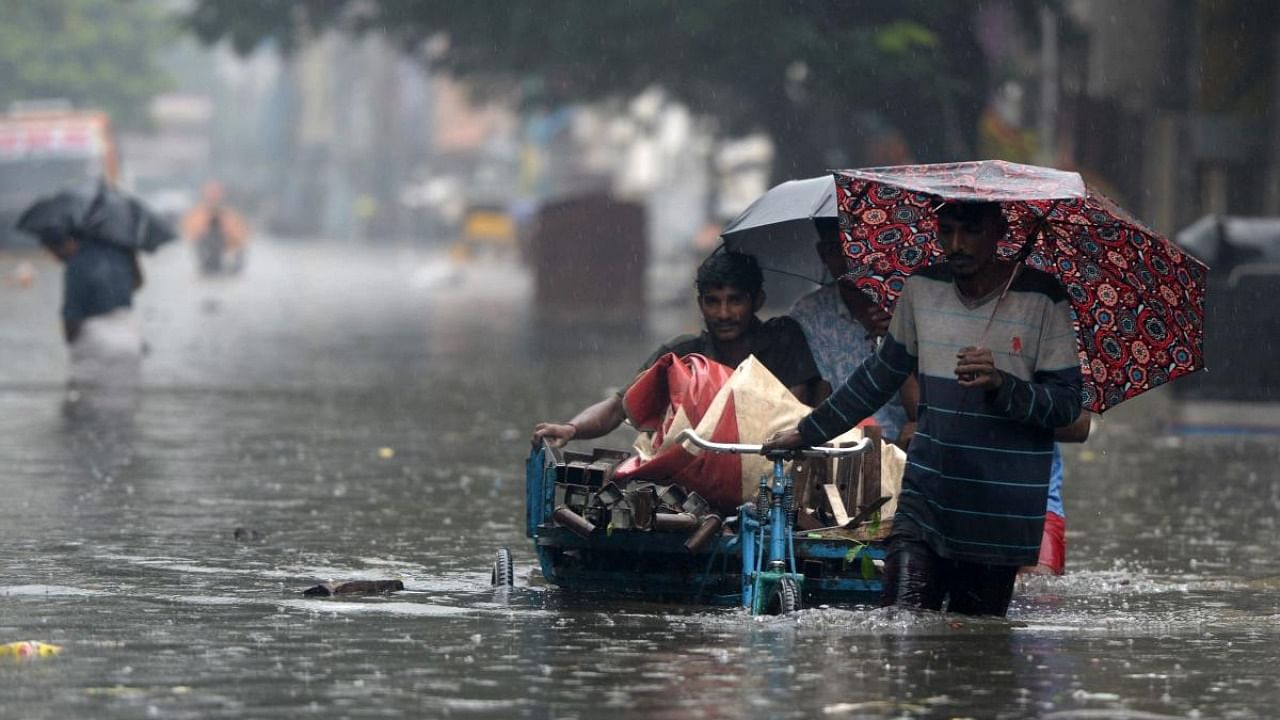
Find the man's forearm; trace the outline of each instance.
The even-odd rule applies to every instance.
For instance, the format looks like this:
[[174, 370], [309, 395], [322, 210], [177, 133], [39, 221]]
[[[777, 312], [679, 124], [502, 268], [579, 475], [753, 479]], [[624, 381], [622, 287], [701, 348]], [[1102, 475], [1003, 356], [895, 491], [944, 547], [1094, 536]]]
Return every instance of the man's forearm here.
[[622, 424], [626, 417], [621, 398], [617, 394], [590, 406], [578, 413], [569, 423], [575, 428], [574, 435], [575, 439], [590, 439], [600, 437], [609, 433]]
[[999, 371], [1002, 377], [1001, 387], [991, 393], [993, 405], [1013, 420], [1034, 426], [1052, 429], [1067, 426], [1075, 422], [1082, 411], [1080, 403], [1080, 388], [1078, 383], [1049, 381], [1039, 382], [1024, 380], [1004, 371]]
[[1087, 440], [1091, 429], [1091, 414], [1087, 411], [1082, 411], [1076, 421], [1064, 427], [1056, 428], [1054, 437], [1056, 442], [1077, 443], [1082, 443]]
[[[838, 435], [853, 427], [857, 423], [877, 410], [893, 396], [915, 369], [915, 359], [904, 353], [899, 353], [886, 358], [883, 352], [869, 358], [838, 388], [807, 417], [801, 421], [798, 428], [809, 445], [818, 444]], [[901, 367], [896, 367], [893, 362], [900, 363]]]

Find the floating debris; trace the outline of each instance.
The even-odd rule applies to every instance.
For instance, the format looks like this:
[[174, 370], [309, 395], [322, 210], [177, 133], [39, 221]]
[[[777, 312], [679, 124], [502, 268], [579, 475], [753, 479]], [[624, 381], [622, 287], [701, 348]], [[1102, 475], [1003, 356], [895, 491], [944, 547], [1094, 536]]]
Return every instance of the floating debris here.
[[323, 583], [307, 589], [302, 594], [306, 596], [323, 596], [369, 594], [384, 594], [404, 590], [404, 583], [399, 580], [364, 580], [360, 581], [351, 581], [337, 584], [333, 583]]
[[48, 657], [58, 655], [62, 650], [62, 646], [35, 641], [18, 641], [4, 644], [0, 644], [0, 659], [11, 656], [17, 660], [22, 660], [39, 657]]

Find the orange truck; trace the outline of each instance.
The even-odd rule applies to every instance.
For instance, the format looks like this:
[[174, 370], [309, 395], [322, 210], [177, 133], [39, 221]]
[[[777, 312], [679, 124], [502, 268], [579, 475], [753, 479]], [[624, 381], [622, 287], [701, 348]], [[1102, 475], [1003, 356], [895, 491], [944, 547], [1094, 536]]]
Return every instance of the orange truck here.
[[34, 239], [13, 229], [13, 224], [25, 208], [38, 198], [64, 189], [84, 187], [104, 177], [112, 185], [118, 184], [119, 166], [116, 142], [109, 117], [101, 111], [72, 109], [60, 104], [42, 104], [14, 110], [0, 116], [0, 247], [34, 244]]

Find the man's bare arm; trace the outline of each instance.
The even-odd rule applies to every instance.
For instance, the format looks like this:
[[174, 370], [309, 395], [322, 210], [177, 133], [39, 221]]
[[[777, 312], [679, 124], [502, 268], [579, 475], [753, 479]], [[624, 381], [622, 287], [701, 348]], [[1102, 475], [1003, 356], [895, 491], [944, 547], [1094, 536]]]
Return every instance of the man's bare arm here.
[[582, 410], [567, 423], [540, 423], [535, 426], [532, 441], [535, 445], [544, 438], [555, 447], [562, 447], [571, 439], [590, 439], [600, 437], [611, 432], [624, 422], [626, 418], [621, 397], [617, 395], [612, 396]]

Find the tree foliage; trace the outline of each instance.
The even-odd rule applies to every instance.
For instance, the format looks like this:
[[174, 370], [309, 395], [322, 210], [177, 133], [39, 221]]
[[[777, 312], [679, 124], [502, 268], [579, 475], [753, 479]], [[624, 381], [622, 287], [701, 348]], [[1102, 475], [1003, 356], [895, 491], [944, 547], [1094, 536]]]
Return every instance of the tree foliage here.
[[278, 0], [199, 0], [188, 18], [189, 25], [206, 43], [227, 39], [243, 53], [271, 36], [287, 51], [323, 29], [380, 33], [449, 72], [478, 83], [517, 82], [524, 99], [550, 104], [628, 96], [656, 84], [699, 112], [717, 119], [725, 133], [760, 128], [779, 146], [779, 176], [816, 174], [832, 164], [861, 162], [858, 151], [871, 124], [887, 124], [904, 134], [915, 161], [968, 158], [974, 149], [979, 116], [986, 101], [988, 74], [973, 22], [980, 0], [758, 0], [630, 0], [509, 2], [505, 0], [312, 0], [304, 4]]
[[168, 76], [154, 63], [157, 52], [173, 38], [176, 29], [156, 5], [127, 0], [0, 0], [0, 79], [0, 102], [5, 106], [14, 101], [41, 99], [68, 99], [76, 106], [106, 109], [118, 124], [127, 126], [145, 122], [147, 99], [168, 86]]

